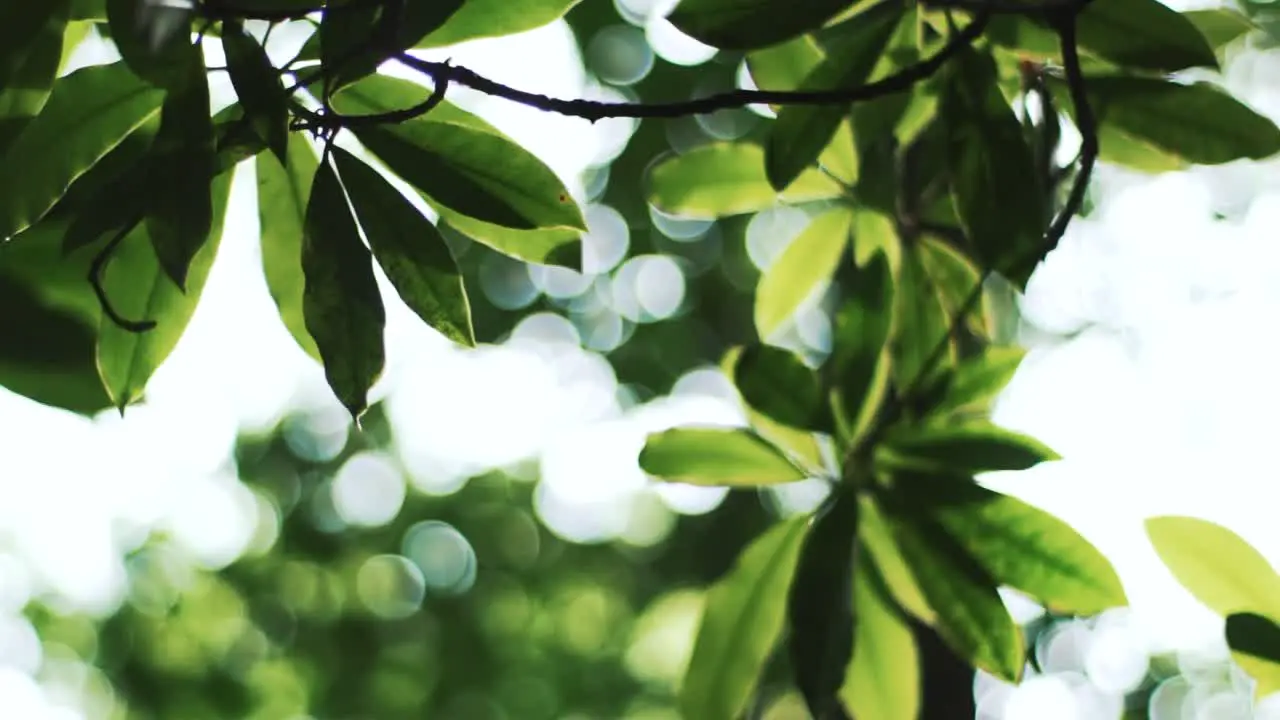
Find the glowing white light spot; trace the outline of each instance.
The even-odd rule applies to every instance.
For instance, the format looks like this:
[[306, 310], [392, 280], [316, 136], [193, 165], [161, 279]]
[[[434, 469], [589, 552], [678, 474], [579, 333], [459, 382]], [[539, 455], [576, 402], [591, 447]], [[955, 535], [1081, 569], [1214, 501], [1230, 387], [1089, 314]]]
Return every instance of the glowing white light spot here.
[[331, 491], [335, 510], [346, 523], [373, 527], [380, 526], [394, 519], [402, 507], [406, 494], [405, 484], [397, 468], [382, 453], [362, 452], [349, 458], [334, 477]]

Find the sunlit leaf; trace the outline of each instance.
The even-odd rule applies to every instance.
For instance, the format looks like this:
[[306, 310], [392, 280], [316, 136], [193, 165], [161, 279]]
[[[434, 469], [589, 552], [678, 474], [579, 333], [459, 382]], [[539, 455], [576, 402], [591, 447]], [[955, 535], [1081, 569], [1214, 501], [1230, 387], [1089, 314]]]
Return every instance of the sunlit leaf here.
[[177, 344], [194, 312], [220, 242], [231, 180], [229, 172], [216, 177], [212, 184], [212, 223], [208, 237], [190, 264], [185, 292], [172, 282], [159, 263], [144, 224], [139, 224], [124, 239], [107, 268], [103, 286], [115, 309], [126, 319], [156, 322], [155, 328], [140, 333], [121, 328], [105, 315], [100, 322], [97, 361], [102, 380], [116, 407], [122, 410], [141, 398], [148, 380]]
[[859, 498], [855, 492], [844, 490], [834, 493], [816, 514], [803, 543], [788, 596], [788, 647], [795, 683], [814, 717], [826, 717], [838, 709], [840, 701], [838, 695], [854, 650], [853, 644], [855, 627], [854, 583], [856, 539], [858, 534]]
[[1186, 11], [1181, 14], [1194, 25], [1214, 49], [1219, 51], [1258, 28], [1248, 17], [1233, 9], [1224, 7], [1219, 8]]
[[986, 412], [995, 398], [1009, 383], [1026, 354], [1026, 349], [1014, 346], [988, 346], [981, 353], [958, 362], [950, 376], [945, 393], [940, 403], [931, 408], [930, 413], [940, 415], [959, 412]]
[[437, 29], [429, 33], [415, 44], [417, 48], [430, 48], [446, 46], [469, 40], [509, 35], [523, 32], [547, 25], [563, 16], [582, 0], [523, 0], [518, 5], [506, 0], [468, 0]]
[[710, 218], [754, 212], [771, 207], [780, 202], [800, 202], [838, 197], [844, 192], [840, 184], [816, 169], [806, 170], [787, 188], [780, 193], [771, 186], [765, 174], [763, 147], [749, 143], [712, 143], [700, 146], [683, 154], [665, 157], [653, 167], [650, 174], [650, 198], [654, 205], [666, 212], [688, 217]]
[[1165, 516], [1149, 518], [1145, 523], [1148, 536], [1162, 560], [1181, 584], [1201, 602], [1224, 617], [1237, 612], [1255, 612], [1273, 616], [1280, 615], [1280, 577], [1267, 559], [1234, 532], [1215, 523], [1192, 517]]
[[405, 197], [374, 170], [344, 150], [334, 148], [333, 153], [341, 179], [373, 254], [404, 302], [426, 323], [452, 340], [465, 345], [475, 345], [469, 302], [456, 262], [436, 227], [415, 209]]
[[829, 283], [841, 258], [848, 251], [850, 229], [853, 219], [853, 212], [849, 207], [839, 206], [826, 211], [812, 220], [808, 226], [786, 246], [782, 253], [763, 273], [756, 291], [754, 309], [756, 330], [762, 339], [769, 339], [808, 300]]
[[647, 473], [669, 481], [712, 486], [752, 486], [777, 484], [801, 480], [807, 477], [786, 455], [755, 434], [742, 429], [697, 428], [676, 428], [649, 436], [639, 458], [640, 467]]
[[888, 394], [891, 357], [886, 346], [893, 317], [894, 293], [893, 278], [888, 258], [882, 253], [878, 253], [857, 270], [850, 293], [836, 313], [832, 355], [823, 370], [832, 380], [832, 405], [841, 439], [846, 447], [854, 446], [865, 434]]
[[301, 262], [302, 242], [306, 209], [318, 163], [317, 154], [303, 135], [291, 133], [288, 144], [288, 164], [283, 166], [275, 156], [259, 155], [256, 162], [258, 189], [258, 207], [261, 229], [261, 256], [268, 287], [284, 324], [300, 347], [313, 358], [320, 361], [320, 354], [303, 318], [304, 277]]
[[808, 517], [798, 516], [778, 524], [751, 543], [741, 554], [732, 570], [709, 589], [691, 658], [679, 694], [679, 704], [683, 717], [705, 720], [737, 720], [745, 709], [759, 676], [783, 629], [789, 584], [808, 525]]
[[[875, 66], [903, 15], [902, 7], [893, 2], [879, 5], [845, 24], [832, 29], [825, 58], [801, 81], [800, 90], [827, 90], [854, 87], [865, 82]], [[847, 106], [834, 104], [819, 106], [787, 106], [779, 110], [776, 122], [771, 126], [765, 144], [766, 175], [774, 189], [785, 189], [806, 169], [811, 167], [831, 141], [848, 110]]]
[[894, 334], [891, 342], [893, 379], [900, 392], [913, 386], [918, 390], [926, 376], [931, 377], [954, 362], [955, 348], [948, 338], [951, 318], [946, 313], [936, 286], [923, 264], [918, 249], [912, 248], [902, 253], [894, 298]]
[[363, 243], [337, 175], [329, 164], [321, 163], [314, 178], [305, 214], [301, 261], [304, 278], [303, 313], [307, 329], [319, 350], [329, 386], [357, 422], [368, 406], [368, 391], [383, 371], [385, 362], [383, 339], [385, 311], [373, 270], [373, 259]]
[[863, 557], [859, 560], [854, 582], [854, 606], [856, 610], [856, 625], [853, 658], [847, 669], [839, 696], [852, 716], [861, 720], [916, 720], [919, 716], [921, 701], [921, 680], [919, 656], [912, 633], [891, 596], [890, 591], [870, 558]]
[[0, 241], [13, 236], [35, 223], [53, 206], [73, 182], [135, 129], [153, 117], [159, 110], [163, 93], [135, 79], [121, 63], [87, 67], [57, 81], [43, 111], [27, 125], [0, 160]]

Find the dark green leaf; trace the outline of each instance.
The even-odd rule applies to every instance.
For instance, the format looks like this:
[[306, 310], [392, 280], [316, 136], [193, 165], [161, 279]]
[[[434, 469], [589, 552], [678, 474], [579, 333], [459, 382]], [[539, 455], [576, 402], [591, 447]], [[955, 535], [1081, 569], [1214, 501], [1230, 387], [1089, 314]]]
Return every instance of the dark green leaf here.
[[[826, 467], [826, 461], [816, 435], [811, 432], [784, 425], [743, 403], [749, 426], [768, 442], [786, 453], [809, 475], [816, 476], [821, 475]], [[732, 347], [723, 355], [720, 365], [722, 371], [730, 380], [737, 375], [737, 366], [743, 351], [743, 347]]]
[[942, 98], [942, 110], [945, 120], [951, 193], [957, 216], [984, 267], [1000, 271], [1022, 286], [1029, 275], [1046, 226], [1047, 210], [1043, 182], [1036, 176], [1034, 160], [1018, 120], [996, 84], [996, 69], [990, 56], [973, 50], [959, 53]]
[[808, 475], [784, 454], [756, 434], [740, 429], [700, 428], [678, 428], [650, 435], [639, 457], [640, 466], [646, 473], [670, 481], [709, 486], [754, 486], [786, 483], [805, 479]]
[[781, 42], [808, 31], [818, 29], [849, 5], [849, 0], [683, 0], [669, 17], [670, 21], [683, 32], [702, 42], [718, 48], [742, 50], [761, 48]]
[[771, 186], [765, 174], [763, 147], [749, 143], [712, 143], [700, 146], [683, 154], [669, 156], [657, 162], [650, 172], [650, 200], [657, 207], [666, 212], [687, 217], [710, 218], [754, 212], [773, 206], [780, 201], [796, 203], [838, 197], [845, 191], [839, 184], [815, 168], [805, 171], [786, 189], [780, 193]]
[[62, 57], [67, 25], [67, 0], [52, 0], [48, 2], [24, 2], [10, 3], [0, 9], [0, 47], [5, 48], [0, 58], [0, 157], [29, 121], [41, 111], [47, 101]]
[[87, 67], [57, 81], [43, 111], [29, 123], [0, 160], [0, 241], [13, 236], [35, 223], [57, 202], [72, 182], [134, 130], [157, 114], [164, 93], [135, 79], [121, 63]]
[[846, 206], [836, 206], [815, 217], [806, 228], [790, 242], [780, 256], [763, 272], [756, 290], [754, 306], [755, 325], [760, 338], [768, 340], [809, 300], [824, 289], [831, 279], [841, 258], [848, 252], [850, 231], [854, 215], [852, 209]]
[[853, 658], [848, 667], [839, 695], [851, 715], [859, 720], [915, 720], [919, 717], [921, 700], [921, 678], [919, 657], [913, 635], [883, 578], [872, 560], [864, 554], [859, 558], [854, 581], [854, 605], [856, 612]]
[[949, 646], [971, 664], [1009, 682], [1019, 682], [1025, 662], [1024, 643], [1020, 629], [1010, 616], [997, 590], [997, 580], [970, 555], [958, 541], [933, 519], [909, 512], [910, 502], [893, 514], [893, 527], [898, 546], [928, 604], [936, 614], [934, 627]]
[[1192, 67], [1216, 68], [1218, 64], [1213, 49], [1189, 19], [1173, 10], [1158, 0], [1107, 0], [1088, 4], [1079, 16], [1077, 30], [1078, 41], [1082, 49], [1098, 57], [1115, 63], [1126, 68], [1159, 72], [1172, 72]]
[[[883, 3], [833, 29], [834, 39], [828, 43], [826, 57], [804, 79], [800, 87], [805, 90], [825, 90], [854, 87], [865, 82], [883, 53], [903, 15], [902, 6], [895, 3]], [[785, 189], [807, 168], [811, 167], [828, 144], [847, 113], [848, 106], [835, 104], [820, 106], [788, 106], [780, 110], [776, 121], [771, 127], [765, 145], [766, 175], [774, 189]]]
[[1280, 615], [1280, 577], [1267, 559], [1234, 532], [1215, 523], [1192, 517], [1162, 516], [1147, 519], [1145, 523], [1147, 533], [1157, 553], [1179, 582], [1202, 603], [1223, 617], [1241, 611], [1260, 612], [1269, 615]]
[[789, 351], [768, 345], [752, 345], [744, 349], [735, 366], [734, 382], [748, 405], [779, 423], [797, 428], [823, 432], [829, 431], [830, 420], [823, 398], [820, 380], [816, 371], [805, 365], [801, 358]]
[[320, 361], [320, 354], [304, 320], [303, 313], [304, 278], [301, 264], [302, 242], [306, 209], [318, 163], [316, 153], [302, 134], [291, 134], [288, 143], [288, 163], [283, 165], [273, 156], [259, 155], [256, 163], [258, 190], [258, 208], [261, 230], [260, 241], [263, 267], [269, 290], [284, 324], [300, 347], [312, 357]]
[[[1280, 151], [1280, 128], [1218, 87], [1204, 82], [1185, 84], [1154, 78], [1109, 75], [1086, 78], [1087, 93], [1100, 126], [1101, 159], [1145, 170], [1171, 169], [1187, 164], [1221, 164], [1245, 158], [1264, 159]], [[1054, 81], [1055, 95], [1064, 108], [1075, 113], [1064, 83]]]
[[691, 658], [680, 690], [679, 705], [683, 717], [704, 720], [737, 720], [745, 710], [759, 676], [783, 629], [788, 588], [808, 523], [808, 517], [798, 516], [778, 524], [752, 542], [741, 554], [733, 569], [708, 590]]
[[99, 22], [107, 20], [106, 0], [72, 0], [70, 7], [70, 19], [80, 21], [92, 21]]
[[301, 260], [305, 282], [303, 312], [306, 326], [320, 353], [329, 386], [357, 422], [368, 406], [368, 391], [381, 374], [385, 364], [383, 338], [385, 311], [374, 273], [372, 257], [363, 243], [337, 175], [329, 164], [321, 163], [315, 176], [306, 210]]
[[114, 255], [106, 271], [103, 286], [115, 309], [125, 318], [156, 322], [155, 327], [143, 333], [122, 329], [104, 315], [100, 323], [97, 362], [103, 383], [111, 396], [114, 406], [122, 410], [141, 398], [148, 380], [177, 344], [194, 312], [220, 242], [230, 187], [231, 173], [227, 172], [215, 178], [212, 185], [213, 222], [205, 242], [191, 263], [185, 293], [173, 283], [162, 269], [144, 225], [140, 223], [126, 237]]
[[372, 73], [384, 62], [397, 53], [412, 47], [426, 35], [439, 28], [464, 4], [464, 0], [439, 0], [403, 2], [368, 2], [349, 0], [345, 2], [328, 2], [318, 33], [321, 60], [326, 68], [336, 68], [329, 78], [331, 92], [335, 91]]
[[135, 75], [158, 87], [173, 88], [189, 82], [192, 76], [190, 71], [192, 35], [191, 23], [195, 15], [193, 7], [152, 2], [148, 0], [106, 0], [106, 8], [111, 36], [125, 63]]
[[1226, 619], [1225, 633], [1227, 642], [1232, 651], [1232, 659], [1257, 682], [1255, 697], [1264, 697], [1280, 689], [1280, 625], [1267, 616], [1251, 612], [1229, 614]]
[[224, 22], [222, 41], [226, 56], [229, 76], [240, 102], [258, 134], [282, 163], [287, 161], [288, 133], [288, 100], [281, 79], [262, 46], [237, 23]]
[[914, 423], [899, 426], [887, 435], [881, 449], [885, 454], [879, 458], [892, 465], [901, 465], [911, 467], [937, 467], [968, 475], [989, 471], [1026, 469], [1042, 462], [1059, 459], [1058, 455], [1037, 440], [999, 427], [982, 420], [934, 425]]
[[892, 318], [894, 291], [892, 272], [887, 255], [878, 252], [858, 270], [849, 294], [836, 313], [832, 355], [823, 370], [829, 374], [833, 406], [842, 445], [849, 447], [858, 442], [879, 410], [887, 391], [889, 356], [886, 349]]
[[958, 478], [926, 475], [901, 474], [895, 477], [893, 490], [900, 506], [915, 506], [911, 511], [927, 514], [998, 582], [1024, 592], [1054, 612], [1065, 614], [1092, 615], [1127, 603], [1122, 585], [1110, 563], [1098, 550], [1062, 520], [1012, 497], [999, 494]]
[[91, 251], [64, 259], [57, 240], [66, 227], [66, 218], [48, 218], [0, 248], [0, 306], [6, 309], [0, 316], [0, 385], [38, 402], [90, 416], [112, 405], [99, 376], [95, 358], [98, 304], [86, 279]]
[[429, 33], [415, 44], [417, 48], [428, 48], [441, 47], [475, 39], [504, 36], [523, 32], [547, 25], [563, 16], [582, 0], [524, 0], [517, 5], [507, 0], [468, 0], [437, 29]]
[[334, 147], [333, 152], [339, 174], [374, 256], [403, 300], [423, 321], [455, 342], [470, 346], [475, 344], [469, 303], [456, 262], [436, 227], [412, 206], [405, 197], [373, 169], [344, 150]]
[[[974, 292], [981, 292], [978, 287], [984, 280], [983, 274], [969, 257], [948, 243], [931, 234], [923, 234], [918, 238], [917, 245], [922, 265], [929, 277], [947, 317], [954, 322]], [[990, 319], [985, 294], [967, 311], [965, 327], [978, 338], [990, 338], [994, 321]]]
[[144, 187], [147, 194], [147, 231], [162, 267], [180, 289], [185, 289], [189, 264], [209, 237], [213, 213], [210, 185], [214, 171], [215, 142], [208, 85], [204, 80], [204, 66], [199, 46], [187, 45], [188, 51], [197, 55], [186, 63], [195, 76], [167, 92], [161, 111], [161, 121], [148, 162], [151, 170]]
[[854, 580], [859, 498], [851, 489], [834, 493], [817, 513], [804, 540], [788, 596], [789, 651], [795, 684], [800, 690], [813, 717], [819, 718], [831, 717], [841, 709], [838, 694], [854, 651], [853, 641], [855, 629]]

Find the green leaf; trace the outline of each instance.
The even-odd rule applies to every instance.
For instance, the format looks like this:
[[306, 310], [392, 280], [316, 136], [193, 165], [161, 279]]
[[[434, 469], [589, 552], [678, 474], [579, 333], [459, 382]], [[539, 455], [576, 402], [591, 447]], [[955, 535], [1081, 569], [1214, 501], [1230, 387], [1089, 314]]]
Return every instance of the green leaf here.
[[899, 390], [921, 385], [920, 376], [927, 372], [931, 376], [954, 362], [955, 348], [949, 342], [939, 361], [934, 361], [940, 344], [947, 340], [950, 322], [937, 292], [937, 288], [926, 271], [917, 248], [909, 247], [902, 255], [894, 296], [894, 328], [891, 344], [893, 379]]
[[863, 497], [861, 504], [859, 538], [860, 546], [869, 556], [895, 603], [913, 616], [930, 625], [936, 622], [936, 614], [929, 606], [921, 589], [896, 544], [890, 523], [875, 501], [869, 497]]
[[381, 374], [385, 364], [383, 338], [385, 311], [373, 270], [373, 260], [363, 242], [337, 175], [329, 164], [322, 162], [315, 176], [306, 210], [301, 260], [304, 277], [303, 313], [307, 329], [319, 349], [328, 383], [339, 400], [357, 422], [368, 406], [368, 391]]
[[956, 473], [967, 475], [996, 470], [1022, 470], [1060, 457], [1045, 445], [1030, 437], [1004, 429], [985, 421], [977, 420], [962, 423], [930, 424], [911, 423], [897, 426], [884, 437], [877, 459], [891, 466], [929, 468], [944, 468]]
[[1192, 23], [1214, 49], [1219, 51], [1257, 28], [1249, 17], [1229, 8], [1217, 8], [1213, 9], [1185, 11], [1182, 16]]
[[805, 536], [788, 596], [787, 612], [789, 628], [788, 647], [794, 682], [804, 697], [811, 714], [817, 718], [829, 717], [840, 709], [838, 694], [854, 651], [855, 612], [854, 595], [855, 549], [858, 532], [859, 499], [855, 491], [845, 490], [833, 494], [815, 516], [809, 531]]
[[751, 407], [778, 422], [791, 427], [822, 432], [829, 431], [830, 421], [823, 399], [820, 379], [816, 371], [804, 364], [803, 360], [790, 351], [767, 345], [750, 345], [743, 350], [735, 365], [734, 381], [745, 402]]
[[467, 295], [456, 262], [436, 227], [413, 207], [404, 196], [374, 170], [347, 152], [335, 147], [333, 153], [343, 184], [375, 258], [403, 300], [423, 321], [455, 342], [474, 347], [475, 338]]
[[[211, 117], [209, 86], [204, 80], [204, 65], [202, 55], [185, 62], [195, 76], [167, 92], [161, 111], [161, 122], [149, 159], [150, 170], [145, 187], [147, 194], [147, 231], [162, 267], [179, 288], [185, 289], [189, 264], [209, 237], [213, 212], [210, 186], [214, 171], [215, 138]], [[202, 52], [198, 46], [188, 45], [189, 52], [198, 55]]]
[[[1280, 128], [1218, 87], [1202, 82], [1183, 84], [1155, 78], [1106, 75], [1087, 78], [1087, 93], [1099, 123], [1101, 159], [1142, 170], [1157, 171], [1180, 167], [1188, 163], [1214, 165], [1245, 158], [1264, 159], [1280, 151]], [[1074, 109], [1064, 83], [1054, 80], [1052, 84], [1055, 94], [1064, 108], [1074, 115]]]
[[1180, 583], [1202, 603], [1223, 617], [1240, 611], [1258, 612], [1273, 616], [1280, 614], [1280, 576], [1263, 556], [1234, 532], [1212, 522], [1192, 517], [1163, 516], [1150, 518], [1145, 521], [1147, 533], [1159, 556]]
[[1157, 0], [1109, 0], [1099, 3], [1090, 3], [1079, 16], [1077, 34], [1081, 48], [1093, 55], [1129, 69], [1168, 73], [1193, 67], [1217, 68], [1218, 64], [1212, 47], [1189, 19]]
[[987, 413], [992, 402], [1011, 380], [1026, 354], [1026, 350], [1015, 346], [988, 346], [978, 355], [965, 359], [956, 365], [949, 379], [945, 394], [939, 404], [930, 409], [930, 414], [935, 416], [963, 412]]
[[397, 53], [412, 47], [427, 35], [440, 28], [464, 4], [464, 0], [433, 0], [429, 1], [400, 2], [402, 3], [329, 2], [317, 35], [320, 48], [320, 57], [325, 67], [339, 68], [330, 79], [332, 89], [336, 90], [372, 73], [385, 61]]
[[1025, 662], [1024, 641], [1020, 630], [1009, 614], [996, 588], [997, 580], [968, 553], [958, 540], [932, 519], [914, 514], [904, 514], [900, 508], [893, 518], [893, 527], [898, 546], [930, 608], [936, 613], [933, 625], [945, 642], [967, 662], [1008, 682], [1019, 682]]
[[[982, 272], [967, 255], [933, 234], [923, 234], [918, 239], [917, 246], [922, 264], [937, 294], [945, 315], [953, 321], [957, 318], [974, 291], [982, 292], [978, 287], [984, 280]], [[989, 338], [994, 321], [990, 318], [984, 293], [974, 307], [970, 308], [966, 316], [965, 326], [978, 338]]]
[[757, 87], [768, 90], [792, 90], [797, 88], [809, 73], [821, 63], [826, 54], [811, 35], [802, 35], [781, 43], [750, 52], [745, 59], [749, 71]]
[[[884, 51], [903, 15], [903, 7], [895, 3], [880, 4], [833, 30], [834, 38], [828, 43], [826, 57], [804, 79], [799, 87], [805, 90], [828, 90], [853, 87], [865, 83]], [[820, 106], [786, 106], [779, 111], [776, 122], [771, 126], [765, 144], [766, 175], [774, 188], [780, 190], [789, 186], [806, 168], [810, 168], [831, 141], [848, 110], [848, 105], [833, 104]]]
[[708, 590], [701, 621], [688, 667], [679, 694], [679, 706], [683, 717], [704, 720], [737, 720], [745, 710], [759, 676], [783, 629], [788, 587], [808, 524], [808, 517], [798, 516], [779, 523], [752, 542], [741, 554], [733, 569]]
[[288, 163], [283, 165], [273, 156], [259, 155], [256, 162], [262, 263], [269, 290], [284, 324], [300, 347], [309, 355], [317, 360], [322, 359], [303, 317], [304, 280], [301, 259], [306, 208], [319, 162], [316, 153], [303, 135], [291, 134], [288, 141]]
[[191, 75], [189, 70], [192, 20], [195, 16], [194, 8], [136, 0], [106, 0], [106, 10], [111, 37], [126, 65], [136, 76], [160, 88], [174, 88], [190, 81]]
[[394, 172], [422, 192], [435, 203], [474, 219], [513, 229], [553, 228], [576, 230], [586, 230], [580, 209], [555, 174], [537, 158], [509, 139], [462, 124], [441, 120], [429, 114], [392, 127], [376, 125], [356, 127], [355, 133], [364, 145]]
[[754, 433], [739, 429], [703, 428], [678, 428], [650, 435], [639, 457], [640, 466], [646, 473], [666, 480], [697, 485], [743, 487], [778, 484], [803, 480], [808, 475], [783, 453]]
[[582, 0], [523, 0], [517, 5], [507, 0], [467, 0], [444, 24], [418, 41], [415, 47], [423, 49], [447, 46], [474, 39], [504, 36], [532, 30], [551, 23], [563, 16]]
[[1002, 272], [1020, 286], [1025, 285], [1038, 253], [1047, 217], [1044, 190], [1035, 170], [1034, 159], [1018, 120], [997, 86], [996, 68], [989, 55], [970, 50], [959, 54], [940, 102], [945, 123], [951, 197], [960, 223], [984, 267]]
[[143, 333], [122, 329], [105, 316], [100, 321], [97, 360], [100, 375], [115, 407], [121, 410], [140, 399], [148, 380], [177, 344], [194, 312], [220, 242], [230, 187], [232, 173], [226, 172], [215, 178], [212, 185], [213, 222], [205, 242], [191, 263], [185, 293], [172, 282], [162, 269], [144, 225], [140, 223], [127, 235], [110, 261], [104, 276], [103, 287], [114, 308], [125, 318], [156, 322], [155, 327]]
[[1054, 612], [1065, 614], [1092, 615], [1128, 603], [1121, 582], [1107, 559], [1065, 522], [1016, 498], [996, 493], [960, 478], [903, 474], [895, 477], [894, 490], [903, 506], [915, 505], [911, 512], [927, 513], [998, 582], [1024, 592]]
[[858, 564], [854, 587], [854, 605], [857, 609], [853, 659], [849, 665], [839, 695], [850, 714], [859, 720], [915, 720], [919, 717], [922, 693], [919, 656], [913, 636], [882, 577], [870, 558], [861, 557]]
[[57, 238], [66, 230], [66, 218], [49, 218], [0, 248], [0, 306], [6, 309], [0, 316], [0, 386], [41, 403], [90, 416], [113, 405], [100, 380], [96, 364], [97, 302], [86, 279], [92, 251], [64, 259]]
[[73, 182], [135, 129], [149, 120], [158, 112], [163, 93], [138, 81], [119, 62], [108, 65], [86, 67], [57, 81], [43, 111], [29, 123], [0, 160], [0, 241], [11, 237], [34, 224], [53, 206]]
[[781, 326], [812, 297], [829, 283], [842, 257], [848, 250], [850, 232], [854, 216], [852, 209], [846, 206], [838, 206], [827, 210], [813, 219], [805, 229], [789, 243], [777, 260], [764, 271], [756, 290], [754, 309], [756, 330], [762, 339], [771, 339]]
[[763, 147], [748, 143], [708, 143], [682, 154], [669, 156], [659, 161], [650, 172], [650, 201], [665, 212], [693, 218], [713, 218], [754, 212], [774, 206], [780, 201], [794, 203], [838, 197], [844, 192], [840, 184], [816, 169], [805, 170], [790, 186], [780, 193], [771, 186], [765, 174]]
[[66, 35], [68, 3], [64, 0], [52, 0], [48, 2], [10, 3], [0, 10], [0, 46], [5, 48], [0, 58], [0, 156], [32, 118], [39, 114], [47, 101], [58, 70]]
[[70, 17], [72, 20], [101, 22], [107, 20], [106, 0], [72, 0], [70, 7], [71, 12]]
[[444, 208], [436, 207], [442, 222], [463, 235], [509, 257], [531, 263], [564, 267], [576, 271], [582, 271], [582, 236], [579, 231], [562, 229], [517, 230], [487, 223], [452, 212]]
[[282, 163], [287, 161], [288, 143], [288, 99], [281, 79], [262, 46], [237, 23], [224, 21], [222, 39], [230, 79], [246, 115], [250, 118], [257, 133]]
[[722, 49], [746, 50], [760, 48], [782, 42], [807, 31], [819, 29], [848, 5], [850, 0], [682, 0], [668, 19], [680, 30], [703, 43]]
[[[826, 461], [816, 434], [779, 423], [743, 402], [749, 426], [768, 442], [786, 453], [810, 476], [818, 476], [823, 474], [826, 468]], [[729, 349], [724, 355], [720, 363], [720, 368], [725, 375], [732, 380], [737, 374], [737, 365], [741, 358], [743, 348], [735, 346]]]
[[1280, 625], [1266, 616], [1255, 613], [1232, 613], [1226, 619], [1225, 633], [1227, 642], [1232, 651], [1233, 660], [1259, 684], [1255, 689], [1255, 697], [1259, 698], [1280, 690]]
[[891, 327], [894, 292], [892, 272], [886, 255], [878, 253], [857, 270], [849, 295], [836, 314], [832, 355], [823, 370], [829, 374], [832, 391], [831, 401], [842, 444], [846, 448], [854, 446], [866, 433], [887, 395], [890, 357], [886, 345]]

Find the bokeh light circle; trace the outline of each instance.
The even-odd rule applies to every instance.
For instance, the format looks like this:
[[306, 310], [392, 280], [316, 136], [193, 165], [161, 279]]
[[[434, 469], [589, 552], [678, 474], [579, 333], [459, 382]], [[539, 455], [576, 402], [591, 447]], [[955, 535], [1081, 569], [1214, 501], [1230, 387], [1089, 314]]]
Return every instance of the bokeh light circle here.
[[436, 595], [457, 595], [467, 592], [474, 585], [477, 574], [477, 558], [473, 547], [464, 535], [448, 523], [432, 520], [417, 523], [406, 531], [402, 543], [402, 553], [419, 569], [426, 588]]
[[425, 595], [426, 586], [423, 573], [416, 564], [399, 555], [377, 555], [366, 560], [359, 569], [356, 576], [356, 589], [358, 597], [373, 614], [389, 619], [407, 618], [419, 609]]

